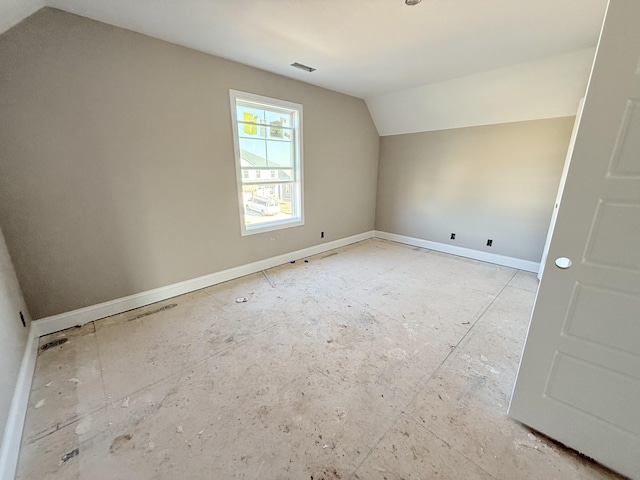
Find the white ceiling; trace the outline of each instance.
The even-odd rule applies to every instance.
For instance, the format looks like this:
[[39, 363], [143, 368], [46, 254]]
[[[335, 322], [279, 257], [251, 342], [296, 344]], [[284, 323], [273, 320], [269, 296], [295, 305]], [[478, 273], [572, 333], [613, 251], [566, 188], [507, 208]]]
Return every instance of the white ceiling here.
[[[607, 0], [424, 0], [415, 7], [406, 6], [403, 0], [55, 0], [44, 0], [45, 4], [78, 14], [330, 89], [366, 99], [383, 94], [582, 49], [596, 44]], [[295, 61], [317, 68], [313, 73], [298, 71], [289, 65]]]

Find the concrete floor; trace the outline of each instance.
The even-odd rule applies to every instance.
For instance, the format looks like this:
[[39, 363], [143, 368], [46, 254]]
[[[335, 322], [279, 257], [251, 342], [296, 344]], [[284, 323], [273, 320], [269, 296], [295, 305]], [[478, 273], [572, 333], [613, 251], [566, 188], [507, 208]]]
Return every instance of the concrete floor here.
[[[42, 338], [26, 421], [17, 478], [24, 479], [361, 479], [598, 479], [620, 478], [505, 416], [537, 286], [534, 274], [379, 240], [370, 240], [246, 277]], [[248, 302], [236, 303], [237, 297], [248, 297]]]

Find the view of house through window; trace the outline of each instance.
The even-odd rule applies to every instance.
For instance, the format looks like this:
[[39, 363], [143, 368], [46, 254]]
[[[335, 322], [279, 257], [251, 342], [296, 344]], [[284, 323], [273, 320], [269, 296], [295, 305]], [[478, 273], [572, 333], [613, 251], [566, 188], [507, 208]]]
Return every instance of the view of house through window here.
[[238, 188], [243, 235], [299, 225], [303, 224], [302, 193], [302, 105], [232, 90], [230, 91]]

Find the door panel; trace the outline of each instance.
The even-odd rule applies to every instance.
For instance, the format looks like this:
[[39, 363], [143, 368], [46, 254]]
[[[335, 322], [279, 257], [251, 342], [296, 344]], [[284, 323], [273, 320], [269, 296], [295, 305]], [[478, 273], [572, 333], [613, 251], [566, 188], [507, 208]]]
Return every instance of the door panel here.
[[[530, 326], [509, 412], [514, 418], [632, 478], [640, 479], [640, 315], [640, 3], [636, 0], [610, 0], [589, 84], [569, 169]], [[562, 256], [571, 260], [570, 268], [558, 268], [554, 262]]]
[[640, 130], [640, 100], [634, 99], [628, 100], [619, 136], [616, 145], [610, 168], [608, 172], [608, 177], [640, 177], [640, 162], [637, 161], [637, 151], [640, 150], [640, 137], [633, 133]]

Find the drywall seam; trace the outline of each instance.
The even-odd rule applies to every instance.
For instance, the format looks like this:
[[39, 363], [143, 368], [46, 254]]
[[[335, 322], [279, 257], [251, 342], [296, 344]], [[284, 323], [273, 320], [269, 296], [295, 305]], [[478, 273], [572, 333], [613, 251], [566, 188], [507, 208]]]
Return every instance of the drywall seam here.
[[30, 330], [12, 400], [0, 450], [0, 479], [14, 479], [19, 455], [23, 429], [36, 362], [38, 341], [33, 327]]
[[318, 254], [374, 237], [374, 231], [368, 231], [360, 234], [333, 241], [248, 264], [147, 291], [98, 304], [33, 321], [32, 326], [33, 333], [36, 338], [45, 335], [134, 309], [217, 284], [254, 273], [306, 257]]
[[518, 269], [530, 272], [537, 273], [539, 269], [539, 263], [521, 259], [460, 247], [450, 245], [406, 236], [375, 230], [375, 238], [383, 239], [397, 242], [428, 249], [440, 252], [477, 260], [499, 265]]

